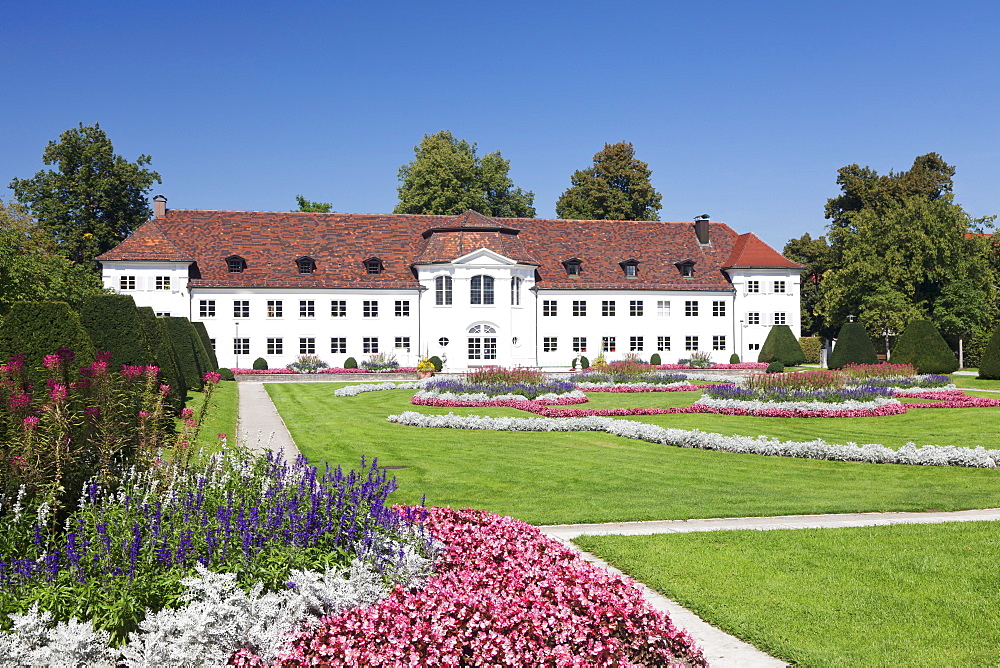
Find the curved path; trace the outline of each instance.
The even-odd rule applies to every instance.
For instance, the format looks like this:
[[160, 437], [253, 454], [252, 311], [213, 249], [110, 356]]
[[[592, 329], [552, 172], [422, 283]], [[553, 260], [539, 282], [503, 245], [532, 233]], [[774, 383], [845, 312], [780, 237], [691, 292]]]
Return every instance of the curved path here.
[[[594, 524], [551, 525], [538, 527], [543, 533], [564, 543], [581, 554], [584, 559], [617, 574], [626, 575], [592, 554], [582, 551], [571, 542], [573, 538], [583, 535], [639, 535], [726, 530], [765, 530], [819, 528], [972, 521], [1000, 521], [1000, 508], [949, 512], [905, 512], [700, 519]], [[668, 613], [676, 626], [686, 629], [702, 648], [712, 667], [761, 667], [784, 666], [784, 662], [710, 625], [692, 612], [636, 581], [637, 586], [654, 608]], [[299, 452], [283, 421], [260, 382], [238, 382], [239, 401], [237, 434], [239, 441], [256, 449], [280, 452], [291, 461], [299, 456]]]

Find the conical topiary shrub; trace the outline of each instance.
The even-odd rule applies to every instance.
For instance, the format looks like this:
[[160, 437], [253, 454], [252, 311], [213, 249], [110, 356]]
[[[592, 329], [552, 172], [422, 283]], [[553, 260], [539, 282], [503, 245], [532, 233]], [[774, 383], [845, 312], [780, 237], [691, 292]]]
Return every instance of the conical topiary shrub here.
[[151, 307], [138, 307], [137, 311], [139, 316], [140, 332], [152, 354], [154, 364], [159, 367], [161, 382], [171, 387], [171, 392], [167, 398], [178, 413], [185, 405], [187, 394], [187, 387], [181, 374], [174, 349], [170, 342], [163, 319], [157, 318]]
[[200, 338], [189, 320], [183, 317], [167, 317], [161, 319], [169, 333], [171, 343], [174, 347], [181, 374], [184, 378], [185, 384], [189, 390], [201, 391], [203, 387], [203, 377], [205, 372], [214, 370], [211, 366]]
[[850, 364], [875, 364], [879, 361], [872, 340], [863, 325], [859, 322], [853, 322], [842, 325], [833, 351], [830, 355], [828, 361], [828, 369], [839, 369]]
[[805, 356], [799, 343], [788, 325], [776, 325], [771, 328], [758, 356], [758, 361], [767, 363], [779, 361], [785, 366], [795, 366], [801, 364], [805, 361]]
[[1000, 325], [998, 325], [985, 347], [981, 356], [979, 363], [979, 373], [978, 378], [983, 379], [991, 379], [1000, 380]]
[[213, 371], [219, 368], [219, 365], [216, 353], [204, 322], [192, 322], [192, 325], [202, 341], [205, 351], [208, 355], [209, 369], [207, 370]]
[[45, 355], [55, 354], [60, 348], [71, 349], [75, 355], [70, 367], [78, 368], [90, 365], [95, 360], [95, 347], [77, 315], [66, 302], [43, 301], [39, 302], [15, 302], [3, 319], [3, 325], [0, 329], [0, 361], [8, 361], [15, 355], [21, 354], [25, 355], [25, 368], [29, 370], [42, 369]]
[[139, 334], [139, 314], [132, 295], [107, 294], [91, 296], [85, 299], [80, 308], [80, 320], [94, 344], [96, 350], [111, 352], [111, 369], [118, 370], [123, 365], [152, 365], [153, 356], [147, 346], [145, 337]]
[[919, 373], [948, 374], [958, 370], [958, 359], [930, 320], [915, 320], [910, 323], [898, 338], [892, 351], [891, 362], [896, 363], [908, 363], [913, 365]]
[[650, 358], [650, 365], [662, 365], [661, 357], [658, 353], [653, 353]]

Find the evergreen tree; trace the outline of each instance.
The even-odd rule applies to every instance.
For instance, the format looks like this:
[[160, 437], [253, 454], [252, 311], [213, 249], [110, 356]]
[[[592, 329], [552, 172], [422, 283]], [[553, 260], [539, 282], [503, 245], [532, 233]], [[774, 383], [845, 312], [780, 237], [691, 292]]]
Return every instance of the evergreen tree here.
[[208, 357], [209, 370], [214, 371], [218, 369], [219, 365], [215, 350], [212, 344], [212, 341], [203, 322], [194, 322], [192, 323], [202, 342], [206, 353]]
[[80, 320], [98, 351], [107, 351], [111, 353], [111, 369], [116, 370], [120, 369], [120, 365], [153, 365], [153, 356], [147, 346], [145, 337], [139, 335], [140, 323], [137, 309], [132, 295], [109, 294], [90, 297], [83, 301], [80, 311]]
[[169, 339], [174, 348], [179, 366], [180, 373], [188, 390], [199, 391], [203, 389], [203, 377], [209, 366], [208, 357], [200, 338], [188, 319], [183, 317], [167, 317], [161, 319], [169, 335]]
[[23, 354], [25, 358], [25, 369], [38, 370], [42, 368], [44, 357], [55, 353], [62, 348], [72, 350], [75, 355], [71, 367], [77, 368], [90, 365], [95, 360], [95, 349], [77, 314], [64, 302], [17, 302], [12, 304], [0, 328], [0, 360], [9, 361], [14, 355]]
[[850, 364], [875, 364], [879, 361], [873, 343], [865, 327], [859, 322], [850, 322], [844, 324], [841, 328], [833, 351], [828, 360], [828, 369], [839, 369]]
[[979, 373], [978, 378], [985, 379], [1000, 380], [1000, 326], [997, 326], [983, 351], [979, 364]]
[[796, 366], [802, 364], [805, 360], [805, 356], [799, 343], [788, 325], [773, 325], [770, 330], [762, 346], [758, 356], [758, 362], [780, 362], [785, 366]]
[[176, 354], [162, 318], [157, 318], [151, 307], [139, 307], [137, 311], [139, 316], [140, 332], [152, 354], [155, 365], [159, 367], [162, 382], [171, 388], [171, 392], [167, 398], [176, 411], [180, 411], [184, 406], [187, 396], [187, 387], [180, 369]]
[[651, 171], [647, 164], [635, 158], [635, 152], [632, 144], [624, 141], [614, 144], [605, 144], [604, 149], [595, 154], [593, 167], [577, 171], [571, 176], [571, 187], [562, 194], [556, 204], [557, 217], [567, 219], [604, 220], [658, 220], [658, 213], [661, 208], [661, 194], [654, 189], [650, 181]]
[[958, 369], [958, 360], [932, 322], [928, 320], [915, 320], [909, 324], [897, 340], [890, 359], [894, 363], [908, 363], [913, 365], [919, 373], [949, 374]]

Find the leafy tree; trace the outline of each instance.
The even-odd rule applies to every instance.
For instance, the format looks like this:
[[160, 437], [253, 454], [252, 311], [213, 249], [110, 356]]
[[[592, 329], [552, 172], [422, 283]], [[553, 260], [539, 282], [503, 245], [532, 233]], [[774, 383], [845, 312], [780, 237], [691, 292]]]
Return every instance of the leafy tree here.
[[796, 262], [806, 265], [807, 269], [802, 272], [802, 280], [800, 290], [800, 301], [802, 333], [807, 336], [821, 336], [825, 338], [833, 338], [837, 329], [829, 327], [821, 310], [822, 286], [823, 275], [831, 268], [831, 250], [824, 235], [814, 240], [809, 233], [805, 233], [801, 238], [789, 240], [784, 247], [783, 255]]
[[116, 246], [134, 229], [151, 216], [146, 197], [153, 184], [162, 182], [158, 173], [145, 168], [152, 161], [148, 155], [140, 155], [134, 164], [114, 152], [113, 145], [99, 125], [85, 126], [81, 123], [79, 127], [62, 132], [59, 141], [50, 141], [43, 153], [42, 160], [45, 165], [57, 165], [58, 170], [41, 170], [29, 179], [14, 178], [9, 185], [18, 200], [29, 207], [41, 226], [54, 237], [63, 256], [89, 266], [94, 257]]
[[301, 195], [296, 195], [296, 200], [299, 208], [292, 211], [299, 212], [324, 213], [330, 213], [332, 208], [332, 203], [313, 201], [307, 200]]
[[633, 144], [624, 141], [614, 144], [605, 144], [604, 149], [595, 154], [593, 166], [584, 170], [577, 170], [571, 177], [571, 186], [561, 195], [556, 204], [557, 217], [567, 219], [612, 220], [658, 220], [658, 213], [661, 208], [661, 194], [654, 189], [650, 181], [651, 171], [646, 163], [636, 159]]
[[99, 275], [73, 263], [59, 254], [55, 241], [48, 232], [37, 225], [24, 206], [14, 202], [4, 202], [0, 199], [0, 314], [6, 312], [15, 301], [64, 301], [76, 308], [87, 296], [104, 293]]
[[874, 287], [872, 291], [862, 297], [858, 311], [861, 320], [865, 322], [870, 332], [882, 337], [884, 344], [884, 352], [888, 354], [892, 339], [905, 329], [908, 323], [922, 317], [922, 313], [906, 295], [890, 286], [884, 285], [879, 285]]
[[941, 331], [958, 339], [959, 345], [959, 366], [965, 366], [964, 353], [964, 344], [967, 339], [973, 339], [987, 333], [996, 319], [996, 290], [990, 285], [984, 285], [970, 277], [963, 277], [948, 283], [944, 286], [934, 304], [932, 315]]
[[420, 144], [414, 148], [415, 160], [399, 168], [399, 202], [393, 212], [407, 214], [456, 215], [471, 209], [488, 216], [501, 217], [534, 217], [533, 193], [516, 188], [508, 175], [509, 161], [503, 159], [499, 151], [487, 154], [480, 159], [476, 154], [476, 144], [455, 138], [449, 131], [444, 130], [431, 135], [425, 135]]

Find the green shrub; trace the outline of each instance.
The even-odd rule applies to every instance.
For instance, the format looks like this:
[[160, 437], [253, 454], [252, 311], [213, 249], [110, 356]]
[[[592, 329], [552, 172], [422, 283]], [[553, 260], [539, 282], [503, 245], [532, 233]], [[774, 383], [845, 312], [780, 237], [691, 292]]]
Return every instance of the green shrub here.
[[209, 370], [217, 369], [219, 365], [215, 350], [205, 325], [203, 322], [193, 322], [192, 324], [202, 341], [205, 350], [208, 356]]
[[183, 317], [167, 317], [161, 319], [169, 335], [169, 340], [174, 349], [179, 366], [179, 371], [184, 380], [186, 386], [189, 390], [200, 391], [203, 386], [203, 374], [207, 369], [207, 355], [202, 344], [189, 320]]
[[591, 366], [590, 362], [586, 356], [581, 356], [580, 361], [581, 370], [582, 369], [587, 369]]
[[[358, 363], [354, 357], [348, 357], [344, 363], [344, 369], [354, 369], [358, 368]], [[435, 365], [438, 371], [440, 368]], [[437, 358], [432, 358], [431, 361], [432, 361]]]
[[153, 356], [146, 344], [145, 337], [138, 335], [140, 327], [137, 308], [131, 295], [108, 294], [88, 297], [83, 302], [80, 309], [80, 320], [94, 344], [95, 350], [111, 352], [111, 368], [115, 370], [120, 369], [120, 365], [149, 365], [153, 363]]
[[731, 364], [739, 364], [740, 362], [740, 357], [738, 354], [734, 353], [730, 355], [729, 362]]
[[806, 363], [813, 364], [820, 364], [821, 352], [823, 345], [823, 338], [816, 336], [800, 337], [798, 340], [804, 354]]
[[252, 368], [256, 370], [268, 370], [268, 364], [266, 360], [262, 357], [258, 357], [253, 363]]
[[828, 369], [839, 369], [850, 364], [875, 364], [879, 362], [872, 340], [861, 322], [844, 323], [841, 328], [834, 348], [828, 359]]
[[577, 360], [578, 359], [574, 357], [571, 362], [571, 370], [575, 370], [576, 368]]
[[428, 361], [434, 364], [435, 371], [440, 372], [443, 366], [443, 361], [437, 356], [431, 356]]
[[963, 362], [966, 367], [976, 368], [981, 366], [981, 362], [987, 345], [992, 338], [993, 332], [988, 330], [984, 330], [977, 333], [964, 341], [963, 352]]
[[979, 371], [979, 379], [1000, 379], [1000, 326], [999, 324], [983, 349], [978, 365]]
[[0, 361], [9, 361], [13, 355], [21, 354], [25, 356], [25, 369], [29, 371], [42, 370], [45, 356], [56, 353], [60, 348], [72, 350], [75, 356], [70, 366], [77, 368], [88, 366], [95, 360], [95, 347], [77, 315], [66, 302], [14, 302], [6, 315], [0, 328]]
[[138, 307], [137, 311], [140, 328], [139, 333], [144, 337], [147, 348], [151, 351], [153, 363], [159, 367], [161, 381], [172, 389], [167, 400], [177, 413], [183, 408], [187, 398], [187, 386], [180, 372], [176, 354], [172, 345], [163, 319], [157, 318], [151, 307]]
[[221, 377], [222, 380], [227, 381], [235, 381], [235, 376], [232, 370], [228, 368], [218, 368], [216, 371]]
[[769, 374], [782, 373], [785, 371], [785, 366], [782, 362], [778, 361], [773, 361], [769, 363], [769, 364], [765, 371], [765, 372]]
[[662, 364], [661, 357], [658, 353], [653, 353], [650, 358], [650, 365], [658, 365]]
[[958, 369], [958, 359], [930, 320], [913, 320], [898, 338], [892, 351], [891, 361], [895, 364], [909, 363], [913, 365], [919, 373], [948, 374]]
[[795, 366], [804, 362], [805, 356], [798, 341], [791, 331], [790, 327], [786, 325], [775, 325], [771, 328], [758, 356], [758, 362], [769, 362], [779, 361], [786, 366]]

